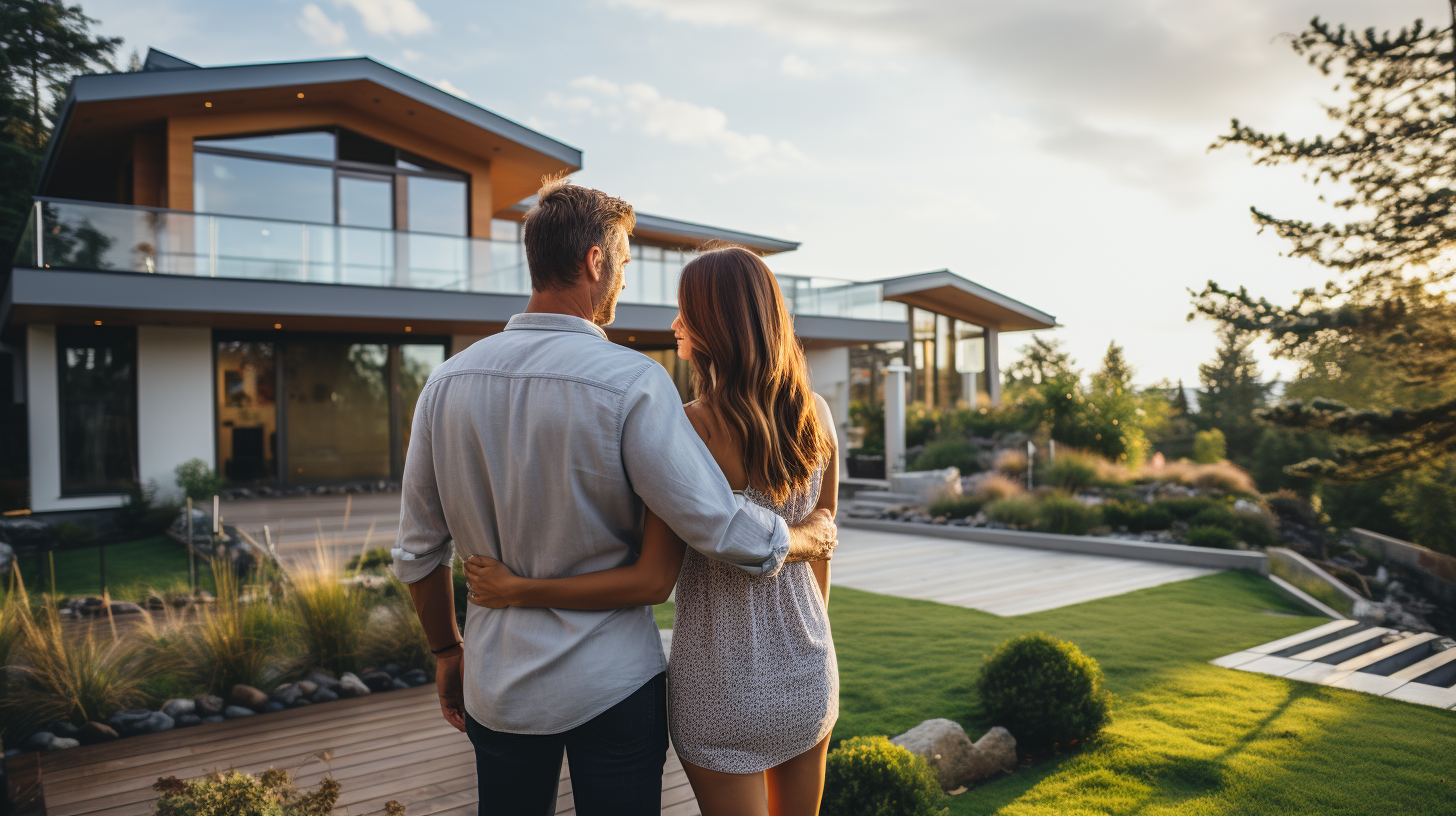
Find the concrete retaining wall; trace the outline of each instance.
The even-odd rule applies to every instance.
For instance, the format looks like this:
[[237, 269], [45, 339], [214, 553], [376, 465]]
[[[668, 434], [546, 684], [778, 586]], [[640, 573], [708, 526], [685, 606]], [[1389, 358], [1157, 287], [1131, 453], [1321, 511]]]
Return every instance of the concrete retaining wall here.
[[1294, 551], [1284, 548], [1269, 548], [1269, 573], [1278, 576], [1348, 618], [1360, 618], [1370, 614], [1371, 603], [1322, 569]]
[[1073, 536], [1028, 532], [849, 518], [843, 514], [836, 520], [842, 527], [954, 539], [958, 540], [1161, 562], [1218, 569], [1238, 569], [1265, 575], [1269, 573], [1268, 558], [1261, 552], [1207, 548], [1184, 545], [1134, 541], [1103, 537]]
[[1422, 587], [1444, 602], [1450, 604], [1456, 604], [1456, 557], [1433, 551], [1424, 547], [1360, 528], [1351, 528], [1348, 536], [1357, 547], [1372, 551], [1384, 560], [1402, 565], [1416, 572], [1422, 579]]

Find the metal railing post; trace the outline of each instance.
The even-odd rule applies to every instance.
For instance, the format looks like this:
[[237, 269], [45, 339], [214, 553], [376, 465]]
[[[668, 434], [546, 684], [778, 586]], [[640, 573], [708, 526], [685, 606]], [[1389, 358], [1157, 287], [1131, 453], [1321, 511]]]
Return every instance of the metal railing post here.
[[44, 268], [43, 257], [43, 247], [42, 243], [43, 235], [43, 204], [37, 200], [34, 204], [35, 236], [35, 260], [36, 268], [40, 269]]

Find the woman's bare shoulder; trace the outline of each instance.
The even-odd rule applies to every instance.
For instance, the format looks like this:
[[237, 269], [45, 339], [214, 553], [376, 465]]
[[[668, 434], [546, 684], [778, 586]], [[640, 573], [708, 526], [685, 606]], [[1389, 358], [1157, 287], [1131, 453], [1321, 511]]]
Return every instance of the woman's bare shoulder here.
[[714, 423], [709, 410], [699, 401], [695, 400], [684, 405], [684, 410], [693, 426], [705, 443], [709, 442], [713, 436], [712, 432]]

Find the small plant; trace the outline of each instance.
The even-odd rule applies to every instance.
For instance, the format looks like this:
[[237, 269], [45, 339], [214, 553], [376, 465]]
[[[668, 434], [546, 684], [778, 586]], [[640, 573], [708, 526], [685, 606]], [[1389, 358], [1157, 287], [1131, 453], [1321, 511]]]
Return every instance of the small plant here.
[[979, 497], [988, 502], [1024, 494], [1025, 490], [1022, 485], [1024, 480], [1024, 472], [1021, 481], [1009, 478], [999, 473], [983, 474], [976, 483], [972, 494]]
[[1086, 505], [1069, 496], [1062, 494], [1051, 494], [1042, 499], [1037, 506], [1036, 529], [1045, 532], [1066, 535], [1085, 535], [1102, 522], [1100, 510], [1096, 507]]
[[919, 471], [943, 469], [949, 467], [957, 467], [964, 476], [981, 470], [978, 458], [979, 449], [964, 439], [952, 438], [942, 438], [927, 444], [926, 448], [915, 460], [911, 469]]
[[1239, 549], [1239, 538], [1235, 533], [1223, 527], [1211, 526], [1192, 526], [1185, 532], [1184, 537], [1188, 544], [1194, 546], [1224, 549]]
[[1221, 430], [1215, 428], [1195, 433], [1193, 444], [1194, 461], [1199, 464], [1214, 464], [1222, 461], [1226, 458], [1227, 452], [1226, 438]]
[[370, 549], [360, 555], [352, 556], [346, 566], [346, 571], [353, 572], [377, 571], [383, 568], [388, 568], [392, 563], [392, 556], [389, 549], [381, 547]]
[[987, 658], [975, 683], [982, 708], [991, 721], [1008, 729], [1016, 737], [1018, 747], [1034, 752], [1067, 747], [1094, 737], [1109, 721], [1109, 695], [1103, 687], [1103, 675], [1096, 661], [1083, 653], [1072, 643], [1038, 632], [1005, 641]]
[[219, 493], [223, 486], [223, 481], [203, 459], [194, 458], [178, 466], [175, 470], [177, 484], [187, 498], [191, 498], [194, 502], [206, 500]]
[[1038, 509], [1036, 500], [1028, 495], [1017, 495], [998, 500], [986, 506], [985, 511], [988, 519], [1014, 528], [1023, 529], [1032, 527], [1038, 519]]
[[976, 515], [985, 503], [985, 498], [973, 495], [956, 495], [943, 497], [929, 504], [928, 512], [933, 517], [943, 516], [949, 519], [960, 519]]
[[1019, 484], [1024, 481], [1026, 477], [1028, 462], [1026, 454], [1018, 449], [1004, 449], [997, 454], [994, 461], [993, 470], [1009, 479], [1014, 480]]
[[345, 573], [338, 558], [319, 541], [313, 560], [292, 564], [287, 569], [289, 582], [288, 605], [289, 622], [305, 668], [321, 667], [337, 674], [355, 670], [362, 659], [364, 634], [369, 620], [369, 602], [358, 586], [340, 581]]
[[[156, 803], [155, 816], [326, 816], [333, 811], [341, 790], [339, 782], [330, 777], [323, 779], [314, 791], [301, 791], [294, 786], [292, 776], [286, 771], [271, 768], [261, 774], [255, 775], [237, 771], [215, 772], [200, 778], [186, 781], [173, 777], [160, 778], [152, 787], [162, 795]], [[385, 812], [391, 816], [401, 816], [406, 809], [396, 801], [385, 803]]]
[[893, 744], [885, 736], [849, 738], [827, 755], [825, 785], [821, 808], [823, 816], [936, 816], [947, 811], [938, 806], [944, 797], [934, 773], [923, 759], [904, 748]]
[[131, 485], [128, 491], [127, 498], [118, 516], [118, 523], [124, 535], [139, 538], [162, 534], [177, 517], [181, 509], [176, 504], [156, 501], [158, 490], [155, 483], [142, 484], [138, 482]]
[[1149, 505], [1138, 501], [1109, 501], [1100, 506], [1104, 523], [1115, 529], [1126, 528], [1129, 532], [1138, 533], [1168, 529], [1172, 523], [1173, 517], [1166, 508], [1156, 504]]

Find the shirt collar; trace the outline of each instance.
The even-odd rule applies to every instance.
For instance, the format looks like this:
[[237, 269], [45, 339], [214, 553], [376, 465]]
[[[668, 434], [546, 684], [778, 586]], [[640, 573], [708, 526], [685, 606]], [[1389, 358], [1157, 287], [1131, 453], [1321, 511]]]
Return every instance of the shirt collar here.
[[517, 330], [566, 331], [593, 334], [603, 339], [607, 339], [605, 332], [593, 322], [578, 317], [558, 313], [538, 312], [517, 314], [510, 318], [505, 328], [506, 331]]

